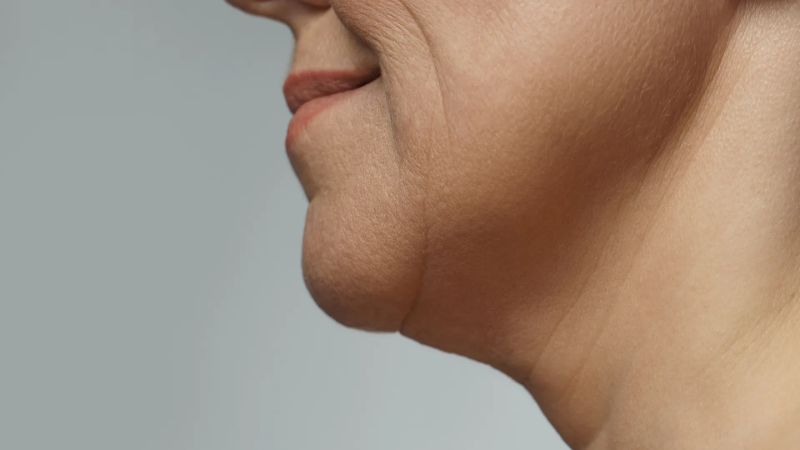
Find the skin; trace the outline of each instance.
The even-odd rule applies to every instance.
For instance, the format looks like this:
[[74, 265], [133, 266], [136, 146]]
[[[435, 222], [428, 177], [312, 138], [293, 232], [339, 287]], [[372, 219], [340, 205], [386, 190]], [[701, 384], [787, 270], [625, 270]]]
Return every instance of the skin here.
[[242, 10], [288, 23], [297, 39], [292, 71], [380, 69], [382, 77], [316, 117], [294, 142], [288, 154], [310, 200], [303, 251], [303, 268], [308, 289], [321, 308], [342, 324], [366, 330], [400, 332], [417, 341], [494, 366], [525, 386], [568, 444], [575, 449], [800, 449], [800, 442], [800, 254], [800, 0], [596, 0], [228, 0]]

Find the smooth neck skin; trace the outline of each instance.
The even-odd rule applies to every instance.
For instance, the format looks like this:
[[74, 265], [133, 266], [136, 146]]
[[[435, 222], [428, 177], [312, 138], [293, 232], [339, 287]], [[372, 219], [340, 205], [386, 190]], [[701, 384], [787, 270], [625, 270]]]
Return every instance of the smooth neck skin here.
[[[533, 305], [513, 312], [514, 320], [490, 324], [494, 341], [458, 352], [496, 366], [526, 386], [568, 444], [577, 449], [745, 449], [800, 448], [800, 405], [800, 9], [796, 3], [767, 2], [749, 11], [740, 11], [699, 100], [682, 127], [664, 145], [664, 151], [638, 182], [634, 193], [621, 193], [604, 222], [582, 241], [584, 267], [571, 268], [573, 291], [542, 306], [542, 298], [506, 300], [498, 298], [496, 304]], [[503, 361], [491, 360], [485, 354], [505, 354]], [[488, 349], [501, 340], [508, 349]]]

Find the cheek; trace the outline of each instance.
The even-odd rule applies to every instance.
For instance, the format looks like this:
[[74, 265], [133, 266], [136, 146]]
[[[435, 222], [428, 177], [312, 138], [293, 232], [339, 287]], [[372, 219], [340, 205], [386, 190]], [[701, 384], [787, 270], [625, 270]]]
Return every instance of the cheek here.
[[[481, 19], [453, 16], [462, 26], [441, 31], [441, 40], [432, 35], [435, 83], [419, 79], [413, 90], [398, 82], [395, 109], [405, 112], [404, 99], [416, 100], [416, 92], [426, 92], [435, 117], [411, 125], [401, 137], [412, 140], [421, 135], [438, 139], [427, 156], [429, 165], [436, 168], [433, 190], [452, 204], [454, 191], [466, 206], [459, 210], [495, 216], [500, 207], [518, 208], [531, 201], [531, 191], [540, 193], [556, 182], [559, 189], [568, 189], [565, 179], [575, 179], [575, 188], [597, 189], [590, 182], [613, 184], [646, 163], [678, 124], [704, 81], [713, 51], [728, 12], [723, 1], [679, 0], [668, 2], [595, 1], [589, 9], [584, 1], [550, 2], [525, 2], [504, 12], [498, 12], [488, 26], [484, 15]], [[477, 24], [493, 31], [477, 33]], [[452, 219], [452, 211], [446, 210], [441, 215]], [[414, 118], [404, 120], [413, 124]]]
[[[412, 88], [397, 82], [393, 108], [400, 113], [397, 122], [410, 125], [398, 131], [398, 141], [413, 142], [426, 135], [430, 146], [409, 145], [410, 151], [424, 150], [428, 171], [428, 250], [425, 285], [420, 312], [429, 307], [429, 316], [462, 321], [473, 320], [465, 310], [487, 315], [486, 304], [469, 305], [494, 295], [515, 285], [529, 294], [545, 292], [555, 282], [548, 270], [571, 264], [564, 250], [594, 230], [587, 229], [615, 192], [631, 192], [649, 163], [660, 154], [662, 143], [676, 127], [701, 87], [722, 25], [728, 13], [722, 1], [684, 1], [662, 2], [598, 1], [566, 1], [550, 7], [556, 2], [523, 2], [513, 14], [499, 13], [488, 31], [479, 32], [468, 17], [453, 17], [465, 26], [431, 33], [434, 88], [428, 78]], [[435, 112], [424, 120], [411, 117], [411, 104], [420, 103], [418, 91], [430, 96], [420, 109]], [[536, 280], [537, 285], [523, 284], [521, 280]], [[400, 74], [408, 80], [420, 75]]]
[[507, 0], [484, 2], [472, 0], [334, 0], [334, 6], [348, 27], [378, 54], [385, 84], [396, 153], [421, 172], [436, 170], [438, 179], [444, 179], [448, 189], [464, 184], [467, 192], [476, 187], [495, 164], [497, 173], [512, 178], [547, 156], [566, 147], [572, 150], [606, 141], [607, 147], [622, 148], [616, 137], [625, 135], [629, 140], [654, 141], [668, 132], [701, 78], [716, 37], [715, 27], [727, 4], [724, 0], [652, 2], [609, 0], [587, 4], [581, 0], [522, 2]]

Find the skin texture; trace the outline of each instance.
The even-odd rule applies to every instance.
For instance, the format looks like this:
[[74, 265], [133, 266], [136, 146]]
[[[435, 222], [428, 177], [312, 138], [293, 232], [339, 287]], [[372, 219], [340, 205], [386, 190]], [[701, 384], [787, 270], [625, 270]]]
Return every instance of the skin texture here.
[[228, 0], [243, 11], [288, 23], [297, 39], [292, 73], [320, 70], [379, 70], [382, 76], [315, 117], [287, 150], [310, 201], [303, 250], [303, 269], [308, 288], [321, 308], [342, 324], [366, 330], [400, 332], [420, 342], [494, 366], [526, 386], [568, 444], [576, 449], [799, 448], [800, 406], [800, 280], [800, 1], [669, 0], [665, 1], [595, 0]]

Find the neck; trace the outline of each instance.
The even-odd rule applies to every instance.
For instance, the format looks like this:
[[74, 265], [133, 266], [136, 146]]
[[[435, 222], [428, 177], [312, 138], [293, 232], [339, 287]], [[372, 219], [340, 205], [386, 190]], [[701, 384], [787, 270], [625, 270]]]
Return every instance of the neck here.
[[[484, 315], [500, 319], [481, 325], [488, 333], [464, 333], [468, 326], [442, 331], [447, 337], [424, 335], [412, 326], [403, 331], [421, 341], [492, 364], [523, 384], [535, 397], [547, 416], [572, 448], [606, 449], [695, 448], [770, 448], [774, 445], [800, 446], [799, 440], [785, 442], [787, 434], [800, 426], [800, 211], [800, 13], [779, 3], [752, 14], [742, 14], [689, 120], [665, 145], [662, 153], [636, 182], [635, 193], [613, 200], [613, 212], [598, 213], [573, 249], [581, 257], [548, 262], [536, 277], [537, 287], [547, 278], [550, 287], [532, 296], [523, 282], [505, 290], [492, 304], [509, 311]], [[479, 319], [462, 319], [462, 323], [478, 323]]]
[[[595, 269], [589, 271], [579, 294], [563, 309], [546, 342], [531, 355], [523, 381], [573, 446], [593, 448], [660, 448], [667, 442], [678, 448], [770, 448], [763, 445], [800, 425], [800, 330], [799, 272], [800, 248], [800, 52], [795, 45], [800, 43], [799, 27], [767, 27], [758, 21], [782, 22], [763, 13], [739, 24], [704, 98], [684, 132], [667, 146], [667, 158], [654, 165], [635, 197], [624, 204], [610, 233], [590, 247], [601, 249]], [[782, 18], [788, 23], [798, 23], [796, 14]]]

